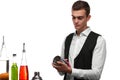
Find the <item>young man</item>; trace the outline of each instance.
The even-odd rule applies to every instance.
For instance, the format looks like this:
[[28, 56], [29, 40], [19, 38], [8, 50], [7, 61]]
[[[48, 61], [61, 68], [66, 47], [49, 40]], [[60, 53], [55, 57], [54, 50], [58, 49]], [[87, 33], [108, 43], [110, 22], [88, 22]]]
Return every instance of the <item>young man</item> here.
[[60, 61], [57, 61], [57, 64], [54, 64], [53, 62], [52, 66], [62, 75], [66, 75], [64, 77], [64, 80], [99, 80], [102, 72], [106, 56], [106, 45], [105, 41], [102, 36], [92, 31], [91, 31], [90, 27], [87, 26], [87, 22], [88, 22], [91, 16], [90, 15], [90, 7], [88, 3], [85, 1], [79, 0], [75, 2], [72, 7], [72, 18], [74, 26], [76, 30], [74, 33], [68, 35], [66, 38], [62, 48], [62, 52], [61, 57], [65, 59], [68, 59], [70, 66]]

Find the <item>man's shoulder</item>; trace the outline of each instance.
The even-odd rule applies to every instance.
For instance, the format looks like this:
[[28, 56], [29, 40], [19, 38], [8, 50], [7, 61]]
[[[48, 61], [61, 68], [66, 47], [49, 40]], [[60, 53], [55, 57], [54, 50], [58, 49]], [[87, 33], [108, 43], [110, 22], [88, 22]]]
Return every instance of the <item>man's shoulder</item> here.
[[102, 35], [93, 31], [89, 32], [95, 35], [100, 36]]
[[72, 37], [74, 34], [75, 33], [70, 33], [66, 36], [68, 37]]
[[100, 34], [92, 31], [95, 35], [98, 35], [97, 42], [100, 43], [106, 43], [106, 41], [104, 37]]
[[66, 36], [65, 43], [67, 44], [69, 41], [70, 43], [73, 37], [74, 33], [70, 33]]

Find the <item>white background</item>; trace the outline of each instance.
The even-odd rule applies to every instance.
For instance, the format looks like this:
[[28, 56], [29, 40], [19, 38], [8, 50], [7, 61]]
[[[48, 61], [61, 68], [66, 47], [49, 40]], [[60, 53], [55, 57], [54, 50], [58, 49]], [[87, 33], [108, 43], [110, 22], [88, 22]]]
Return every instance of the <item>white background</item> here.
[[[72, 23], [71, 16], [71, 7], [74, 1], [77, 1], [75, 0], [25, 0], [0, 0], [0, 42], [2, 45], [2, 38], [3, 34], [5, 36], [5, 40], [8, 53], [11, 55], [14, 53], [18, 54], [17, 55], [17, 62], [20, 67], [20, 63], [22, 54], [22, 45], [24, 41], [26, 44], [26, 48], [27, 62], [29, 69], [29, 80], [31, 80], [34, 74], [34, 71], [39, 71], [41, 76], [42, 76], [43, 80], [62, 80], [63, 77], [59, 76], [59, 75], [55, 69], [51, 65], [53, 57], [61, 54], [61, 47], [63, 42], [65, 38], [69, 33], [74, 31], [74, 27]], [[107, 55], [105, 64], [103, 72], [101, 78], [101, 80], [118, 80], [120, 79], [119, 75], [120, 69], [120, 62], [119, 64], [120, 58], [119, 59], [120, 53], [119, 49], [120, 41], [119, 35], [120, 33], [119, 29], [120, 25], [119, 23], [120, 13], [119, 9], [120, 5], [119, 4], [119, 0], [85, 0], [88, 1], [91, 7], [91, 19], [88, 23], [92, 30], [98, 33], [102, 34], [102, 36], [106, 39], [107, 47]]]

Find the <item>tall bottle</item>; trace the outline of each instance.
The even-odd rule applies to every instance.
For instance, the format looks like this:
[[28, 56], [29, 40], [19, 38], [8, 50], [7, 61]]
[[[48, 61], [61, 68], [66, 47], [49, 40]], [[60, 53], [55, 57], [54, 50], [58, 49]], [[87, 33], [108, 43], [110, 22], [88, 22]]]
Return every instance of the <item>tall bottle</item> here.
[[[4, 78], [8, 80], [9, 80], [9, 58], [6, 47], [4, 39], [4, 35], [3, 37], [3, 40], [0, 52], [0, 75], [8, 75]], [[1, 78], [0, 80], [2, 80]]]
[[16, 54], [13, 54], [13, 60], [11, 68], [11, 80], [18, 80], [18, 68], [16, 60]]
[[28, 67], [27, 63], [26, 56], [25, 43], [23, 43], [23, 47], [22, 56], [20, 68], [19, 75], [19, 80], [29, 80], [29, 76]]

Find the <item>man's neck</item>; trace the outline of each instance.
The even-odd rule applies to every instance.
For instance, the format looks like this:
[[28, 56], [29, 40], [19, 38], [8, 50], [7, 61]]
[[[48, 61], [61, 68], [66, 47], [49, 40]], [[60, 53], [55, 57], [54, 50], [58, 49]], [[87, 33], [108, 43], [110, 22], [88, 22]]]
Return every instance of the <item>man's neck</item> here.
[[82, 32], [89, 27], [87, 27], [86, 25], [86, 27], [80, 30], [76, 31], [76, 34], [79, 36], [81, 32]]

